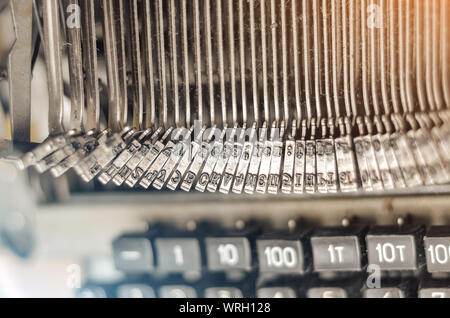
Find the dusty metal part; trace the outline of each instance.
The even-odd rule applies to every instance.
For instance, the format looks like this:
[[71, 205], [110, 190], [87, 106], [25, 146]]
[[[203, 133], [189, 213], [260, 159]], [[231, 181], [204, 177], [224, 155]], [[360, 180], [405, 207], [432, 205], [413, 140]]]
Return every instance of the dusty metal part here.
[[67, 22], [66, 33], [67, 40], [70, 44], [68, 48], [69, 65], [70, 71], [69, 73], [70, 77], [71, 92], [70, 90], [71, 103], [70, 122], [69, 129], [80, 129], [84, 126], [83, 121], [85, 104], [84, 85], [83, 60], [82, 55], [81, 18], [78, 18], [81, 14], [78, 0], [65, 0], [64, 3], [66, 10], [65, 10], [68, 15], [75, 14], [74, 21]]
[[[122, 113], [126, 105], [122, 104], [120, 85], [120, 83], [118, 49], [118, 43], [115, 16], [116, 12], [119, 8], [115, 7], [115, 1], [111, 0], [103, 0], [103, 23], [104, 47], [106, 59], [106, 66], [108, 82], [108, 127], [114, 131], [119, 131], [122, 127]], [[123, 20], [118, 23], [124, 23]]]
[[95, 7], [93, 2], [89, 0], [82, 0], [81, 5], [83, 15], [82, 24], [83, 22], [82, 29], [83, 51], [83, 66], [86, 70], [85, 89], [86, 87], [86, 130], [95, 129], [100, 129], [100, 104], [98, 74], [97, 46], [95, 16]]
[[31, 69], [32, 47], [32, 27], [33, 17], [32, 12], [33, 2], [25, 0], [11, 0], [10, 5], [16, 39], [12, 48], [9, 54], [8, 67], [9, 91], [10, 97], [9, 101], [11, 118], [11, 133], [13, 140], [24, 142], [29, 142], [31, 137], [30, 135], [31, 119]]
[[64, 94], [63, 89], [62, 66], [62, 57], [61, 28], [59, 12], [59, 1], [55, 0], [45, 0], [43, 3], [43, 12], [46, 60], [49, 96], [49, 131], [50, 135], [55, 135], [64, 132], [63, 121], [63, 98]]

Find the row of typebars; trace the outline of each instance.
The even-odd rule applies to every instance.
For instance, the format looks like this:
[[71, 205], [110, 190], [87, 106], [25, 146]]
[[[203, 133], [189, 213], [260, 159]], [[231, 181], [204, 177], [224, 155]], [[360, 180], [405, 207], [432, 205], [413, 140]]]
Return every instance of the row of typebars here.
[[[152, 127], [190, 127], [196, 119], [207, 125], [216, 126], [271, 123], [290, 125], [294, 119], [298, 124], [306, 120], [308, 126], [339, 126], [339, 121], [346, 117], [354, 126], [358, 118], [364, 118], [357, 132], [383, 132], [435, 123], [434, 116], [438, 117], [450, 107], [450, 0], [153, 0], [42, 0], [42, 18], [50, 97], [49, 128], [51, 135], [75, 128], [89, 130], [103, 125], [117, 131], [128, 125], [141, 129]], [[64, 108], [64, 63], [68, 63], [70, 79], [70, 109]]]

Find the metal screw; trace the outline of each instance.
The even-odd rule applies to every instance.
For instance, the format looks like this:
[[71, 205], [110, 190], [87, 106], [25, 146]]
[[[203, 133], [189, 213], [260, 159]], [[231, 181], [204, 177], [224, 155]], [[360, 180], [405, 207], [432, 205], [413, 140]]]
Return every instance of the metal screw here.
[[397, 225], [400, 226], [404, 225], [405, 223], [405, 218], [403, 217], [398, 217], [397, 220]]
[[295, 220], [291, 219], [288, 222], [288, 227], [290, 231], [293, 231], [297, 226], [297, 222]]
[[187, 230], [190, 231], [195, 231], [197, 227], [197, 223], [193, 220], [189, 220], [186, 225]]
[[346, 217], [342, 219], [341, 223], [343, 227], [348, 227], [350, 225], [350, 221], [349, 218]]
[[235, 224], [235, 228], [239, 230], [243, 230], [245, 227], [245, 221], [241, 220], [237, 220]]

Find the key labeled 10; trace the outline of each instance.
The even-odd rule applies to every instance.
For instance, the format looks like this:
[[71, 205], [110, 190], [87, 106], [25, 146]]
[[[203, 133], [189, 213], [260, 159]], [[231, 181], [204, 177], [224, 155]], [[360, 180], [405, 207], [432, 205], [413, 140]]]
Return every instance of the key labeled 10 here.
[[243, 237], [211, 237], [205, 239], [206, 248], [207, 264], [209, 270], [214, 271], [240, 270], [247, 271], [251, 270], [251, 253], [250, 244], [247, 238]]
[[430, 273], [445, 273], [450, 272], [450, 226], [432, 226], [428, 231], [427, 235], [423, 239], [425, 250], [425, 254], [427, 261], [427, 271]]
[[436, 245], [430, 244], [426, 250], [429, 257], [429, 259], [432, 264], [437, 264], [435, 263], [441, 264], [445, 264], [449, 262], [450, 246], [447, 246], [442, 244], [438, 244]]
[[429, 235], [424, 238], [424, 242], [425, 252], [427, 264], [427, 271], [431, 273], [436, 272], [450, 272], [450, 239], [447, 232], [443, 233], [439, 233], [434, 237], [430, 236], [434, 233], [432, 231]]

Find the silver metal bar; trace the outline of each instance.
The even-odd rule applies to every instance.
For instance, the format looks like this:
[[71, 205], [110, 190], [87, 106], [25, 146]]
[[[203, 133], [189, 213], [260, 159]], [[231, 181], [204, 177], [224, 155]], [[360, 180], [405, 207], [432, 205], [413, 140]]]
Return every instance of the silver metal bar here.
[[398, 66], [397, 58], [398, 54], [398, 47], [399, 47], [396, 35], [396, 31], [398, 27], [398, 16], [396, 15], [395, 4], [395, 0], [389, 0], [389, 15], [390, 19], [389, 32], [389, 45], [390, 49], [389, 53], [390, 73], [390, 79], [391, 101], [392, 105], [395, 113], [400, 113], [400, 104], [398, 90], [398, 76], [397, 72]]
[[288, 53], [287, 32], [286, 9], [286, 0], [281, 0], [281, 24], [282, 32], [281, 30], [282, 36], [281, 34], [282, 40], [282, 64], [283, 96], [283, 102], [284, 118], [283, 118], [288, 126], [290, 120], [289, 109], [290, 108], [289, 101], [289, 88], [288, 81], [289, 77], [288, 70]]
[[139, 130], [143, 129], [145, 125], [144, 122], [143, 89], [142, 65], [141, 52], [141, 48], [139, 18], [139, 14], [138, 0], [131, 0], [129, 3], [130, 17], [131, 51], [133, 94], [133, 127]]
[[[76, 26], [69, 26], [68, 24], [66, 31], [67, 40], [70, 44], [68, 47], [68, 59], [70, 72], [69, 72], [71, 88], [71, 98], [70, 129], [81, 129], [83, 125], [84, 107], [84, 82], [83, 63], [81, 43], [81, 29], [75, 25]], [[73, 10], [78, 10], [79, 6], [79, 0], [65, 0], [64, 2], [66, 9], [66, 13], [73, 13]]]
[[152, 32], [151, 13], [150, 0], [143, 0], [143, 12], [144, 12], [142, 20], [143, 21], [142, 25], [144, 34], [143, 47], [145, 66], [145, 72], [146, 88], [145, 92], [146, 104], [146, 108], [145, 123], [146, 127], [153, 127], [157, 124], [155, 100], [155, 84], [154, 75], [155, 73], [153, 61], [153, 47]]
[[349, 20], [349, 62], [350, 74], [349, 78], [350, 92], [350, 100], [353, 114], [355, 117], [358, 113], [358, 103], [359, 101], [357, 95], [357, 83], [359, 83], [361, 70], [360, 63], [360, 54], [361, 56], [359, 45], [360, 35], [359, 37], [360, 16], [358, 13], [358, 3], [354, 1], [349, 1], [349, 14], [348, 12]]
[[49, 131], [50, 135], [55, 135], [63, 132], [63, 95], [62, 63], [61, 48], [61, 35], [59, 15], [58, 2], [57, 0], [44, 0], [43, 5], [44, 28], [46, 48], [47, 70], [49, 97]]
[[[369, 56], [370, 60], [370, 71], [372, 98], [372, 103], [374, 114], [378, 116], [381, 115], [380, 108], [379, 100], [380, 82], [379, 83], [380, 75], [379, 68], [380, 64], [379, 62], [377, 53], [378, 47], [377, 48], [379, 36], [381, 26], [375, 25], [370, 30], [370, 52]], [[370, 3], [374, 11], [375, 10], [379, 10], [378, 4], [373, 0]]]
[[275, 0], [271, 0], [270, 6], [271, 18], [271, 30], [272, 62], [272, 70], [273, 90], [274, 106], [275, 120], [278, 124], [280, 120], [279, 90], [279, 86], [278, 77], [279, 77], [278, 70], [278, 55], [277, 44], [278, 46], [277, 30], [278, 28], [276, 27], [277, 23], [276, 7]]
[[322, 77], [320, 65], [321, 66], [320, 60], [321, 56], [320, 36], [319, 13], [319, 0], [314, 0], [312, 5], [313, 25], [313, 44], [314, 52], [313, 56], [314, 66], [314, 94], [316, 115], [316, 121], [319, 123], [322, 117], [321, 92], [321, 86], [322, 84], [321, 79]]
[[42, 26], [40, 15], [36, 2], [36, 0], [32, 0], [33, 4], [33, 15], [34, 23], [35, 23], [38, 30], [38, 32], [40, 36], [40, 40], [42, 45], [44, 49], [44, 55], [45, 53], [45, 37], [43, 29], [43, 24]]
[[[232, 113], [233, 121], [237, 121], [237, 107], [236, 84], [236, 69], [235, 46], [234, 23], [234, 9], [232, 1], [228, 1], [228, 34], [229, 52], [230, 64], [229, 69], [230, 67], [231, 95]], [[242, 114], [245, 118], [244, 123], [247, 118], [247, 114]]]
[[241, 87], [242, 103], [241, 108], [242, 106], [243, 121], [246, 122], [247, 120], [247, 103], [246, 80], [245, 54], [246, 49], [245, 36], [244, 27], [245, 29], [244, 20], [244, 0], [240, 0], [239, 3], [239, 39], [240, 61], [240, 75]]
[[196, 84], [197, 90], [197, 96], [198, 118], [201, 123], [205, 122], [204, 121], [203, 116], [203, 103], [202, 80], [202, 65], [201, 46], [200, 27], [200, 23], [199, 0], [193, 0], [194, 14], [193, 12], [194, 18], [194, 29], [195, 63]]
[[191, 123], [191, 108], [190, 85], [189, 61], [188, 40], [189, 42], [188, 36], [187, 13], [186, 0], [182, 0], [181, 4], [182, 24], [182, 36], [183, 34], [182, 41], [183, 58], [184, 74], [184, 83], [185, 103], [186, 115], [185, 119], [187, 127], [190, 127]]
[[333, 118], [334, 114], [332, 106], [331, 75], [330, 58], [329, 32], [330, 34], [329, 25], [328, 13], [329, 14], [328, 6], [329, 0], [322, 0], [322, 27], [323, 35], [322, 33], [323, 53], [323, 58], [324, 80], [324, 87], [327, 115], [329, 119]]
[[[65, 17], [65, 13], [64, 6], [65, 8], [64, 0], [58, 0], [58, 5], [59, 13], [61, 28], [61, 36], [64, 43], [63, 44], [62, 51], [64, 52], [65, 50], [64, 46], [66, 45], [67, 37], [66, 31], [67, 27], [66, 25], [68, 21], [67, 21]], [[64, 53], [63, 54], [64, 57]]]
[[441, 69], [442, 67], [441, 78], [443, 89], [444, 97], [447, 108], [450, 108], [450, 63], [447, 62], [450, 60], [449, 54], [450, 46], [450, 38], [449, 33], [450, 24], [447, 22], [450, 17], [450, 5], [449, 1], [441, 1], [441, 34], [440, 38], [441, 50]]
[[412, 23], [413, 19], [410, 18], [413, 11], [412, 0], [406, 0], [406, 6], [405, 29], [406, 34], [405, 39], [405, 80], [406, 94], [408, 109], [410, 113], [414, 113], [415, 109], [415, 100], [416, 100], [414, 92], [412, 85], [413, 77], [412, 79], [413, 72], [409, 71], [413, 69], [413, 41], [412, 37], [413, 31]]
[[339, 32], [338, 27], [339, 19], [337, 15], [336, 1], [331, 1], [331, 23], [332, 45], [332, 71], [333, 95], [334, 105], [336, 117], [341, 117], [340, 103], [341, 79], [340, 80], [341, 70], [340, 65], [339, 42]]
[[424, 73], [423, 61], [424, 53], [424, 47], [422, 38], [423, 26], [423, 0], [415, 0], [415, 49], [416, 47], [415, 53], [416, 57], [415, 61], [416, 77], [416, 87], [417, 91], [418, 101], [421, 111], [426, 111], [428, 107], [427, 106], [426, 94], [425, 87], [425, 83], [423, 75]]
[[[445, 20], [439, 21], [439, 0], [434, 0], [431, 7], [432, 17], [432, 75], [433, 91], [436, 103], [436, 107], [438, 110], [442, 109], [444, 105], [444, 101], [442, 93], [442, 89], [440, 77], [440, 72], [441, 72], [439, 60], [439, 51], [440, 45], [445, 45], [445, 42], [440, 42], [439, 33], [439, 27], [442, 27], [442, 24], [449, 23]], [[448, 59], [445, 63], [450, 63]]]
[[369, 100], [370, 96], [369, 89], [369, 65], [367, 47], [367, 21], [366, 12], [367, 8], [366, 4], [366, 0], [361, 0], [361, 37], [360, 41], [361, 45], [361, 63], [362, 75], [361, 79], [362, 83], [363, 103], [366, 117], [373, 115]]
[[402, 107], [404, 113], [408, 113], [408, 99], [406, 89], [406, 59], [405, 55], [407, 54], [406, 49], [405, 43], [406, 31], [406, 24], [407, 24], [405, 16], [405, 4], [403, 0], [398, 3], [398, 24], [399, 22], [398, 31], [398, 36], [399, 50], [398, 59], [399, 69], [400, 91], [400, 99]]
[[[380, 0], [380, 7], [382, 11], [383, 17], [383, 26], [382, 30], [380, 33], [380, 41], [379, 54], [381, 77], [381, 84], [382, 100], [384, 109], [384, 113], [387, 114], [391, 112], [391, 104], [388, 93], [388, 81], [389, 81], [387, 72], [389, 69], [389, 58], [387, 46], [388, 41], [386, 39], [389, 35], [389, 26], [392, 22], [389, 18], [386, 3], [390, 0]], [[387, 130], [391, 128], [386, 127]]]
[[97, 50], [96, 35], [95, 12], [95, 4], [90, 0], [82, 0], [82, 9], [83, 17], [82, 21], [83, 25], [82, 31], [83, 43], [83, 50], [84, 66], [86, 70], [85, 86], [86, 96], [86, 130], [96, 129], [100, 129], [100, 109], [99, 88], [98, 73]]
[[264, 115], [264, 121], [270, 121], [269, 106], [269, 101], [268, 80], [268, 74], [267, 51], [267, 37], [266, 32], [267, 34], [266, 27], [267, 29], [266, 22], [266, 5], [265, 0], [261, 0], [260, 6], [261, 22], [261, 45], [262, 57], [263, 79], [263, 93]]
[[15, 42], [9, 54], [8, 66], [9, 88], [10, 106], [11, 128], [11, 136], [13, 141], [26, 142], [30, 142], [31, 122], [31, 87], [32, 29], [33, 17], [31, 13], [33, 2], [26, 0], [11, 0], [10, 5], [15, 36]]
[[[222, 0], [217, 0], [216, 5], [216, 17], [217, 19], [216, 23], [217, 27], [217, 49], [219, 65], [219, 73], [220, 95], [221, 99], [222, 119], [223, 126], [225, 127], [227, 123], [227, 106], [225, 86], [224, 56], [223, 35], [223, 29], [222, 6]], [[233, 110], [233, 122], [237, 122], [237, 115], [235, 110]]]
[[170, 11], [170, 19], [169, 28], [170, 40], [172, 72], [172, 83], [174, 104], [175, 118], [175, 123], [177, 127], [181, 127], [180, 114], [179, 86], [178, 69], [178, 61], [177, 38], [177, 28], [176, 24], [177, 18], [176, 4], [175, 0], [171, 0], [169, 3]]
[[341, 0], [341, 25], [342, 33], [341, 31], [342, 36], [341, 40], [342, 46], [342, 58], [343, 80], [343, 92], [346, 115], [350, 117], [352, 116], [352, 111], [350, 99], [350, 89], [349, 78], [350, 80], [349, 71], [349, 41], [348, 28], [347, 11], [346, 4], [347, 0]]
[[214, 84], [214, 80], [212, 52], [212, 45], [211, 22], [211, 9], [210, 0], [205, 0], [205, 28], [206, 30], [204, 39], [206, 43], [206, 53], [208, 85], [210, 114], [210, 123], [212, 127], [216, 121], [215, 114], [215, 107]]
[[167, 71], [165, 43], [164, 25], [164, 21], [163, 4], [162, 0], [158, 0], [156, 3], [156, 22], [157, 42], [158, 52], [160, 89], [162, 108], [162, 123], [165, 128], [168, 128], [169, 125], [168, 120], [168, 108], [167, 85]]
[[[255, 13], [255, 0], [250, 0], [250, 32], [251, 52], [251, 56], [252, 66], [251, 64], [252, 72], [252, 84], [253, 98], [254, 120], [256, 123], [260, 123], [259, 106], [259, 93], [257, 69], [256, 48], [256, 33], [255, 26], [256, 28]], [[245, 124], [247, 120], [247, 115], [243, 115], [245, 116], [243, 120]]]
[[[298, 39], [299, 35], [298, 33], [297, 10], [297, 0], [292, 0], [291, 14], [292, 22], [292, 36], [294, 63], [294, 79], [295, 101], [297, 121], [297, 124], [300, 125], [302, 119], [301, 94], [300, 72], [299, 49]], [[328, 1], [324, 0], [322, 1]]]
[[308, 120], [311, 120], [313, 116], [312, 112], [311, 95], [311, 90], [310, 67], [310, 45], [309, 29], [308, 24], [309, 26], [308, 11], [308, 0], [303, 0], [302, 5], [302, 15], [303, 37], [303, 68], [304, 78], [306, 107], [307, 111], [307, 116]]
[[115, 6], [113, 0], [103, 0], [103, 23], [104, 45], [108, 85], [108, 127], [117, 132], [121, 130], [121, 116], [120, 93], [118, 67], [117, 44], [115, 17], [114, 10]]
[[[128, 113], [127, 105], [128, 105], [127, 87], [128, 83], [127, 76], [127, 67], [125, 35], [126, 26], [125, 28], [124, 0], [116, 0], [115, 6], [116, 10], [114, 11], [116, 23], [117, 53], [118, 82], [120, 111], [120, 126], [123, 127], [127, 125]], [[133, 68], [133, 77], [137, 77], [137, 70], [141, 70], [141, 62], [136, 60], [140, 59], [140, 51], [137, 59], [133, 57], [135, 44], [133, 44], [136, 36], [133, 32], [133, 27], [130, 25], [131, 33], [132, 60]], [[142, 119], [138, 120], [135, 118], [140, 116], [134, 110], [133, 115], [133, 123], [137, 129], [142, 125]], [[139, 98], [141, 99], [140, 103], [142, 104], [142, 89]], [[129, 20], [136, 19], [132, 15]], [[132, 23], [137, 25], [137, 19]], [[130, 7], [134, 1], [130, 1]], [[133, 86], [136, 81], [137, 80], [133, 80]], [[137, 41], [139, 41], [138, 37]]]

